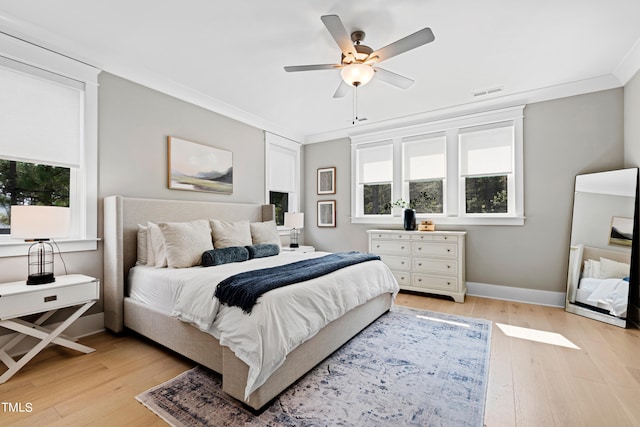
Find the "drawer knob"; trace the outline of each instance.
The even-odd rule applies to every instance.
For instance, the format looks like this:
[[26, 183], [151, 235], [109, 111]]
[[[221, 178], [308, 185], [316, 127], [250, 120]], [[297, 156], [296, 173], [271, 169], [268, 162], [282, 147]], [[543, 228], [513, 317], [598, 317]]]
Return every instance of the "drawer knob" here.
[[447, 249], [447, 252], [451, 252], [451, 250], [449, 249]]
[[403, 261], [401, 261], [401, 265], [404, 265], [406, 263]]
[[449, 238], [446, 236], [444, 236], [444, 240], [447, 240]]
[[422, 263], [418, 263], [418, 266], [422, 266]]
[[381, 245], [376, 245], [376, 248], [379, 248], [380, 246]]
[[449, 265], [447, 265], [447, 268], [449, 269], [452, 267]]
[[404, 280], [406, 278], [403, 276], [401, 276], [401, 280]]
[[418, 250], [421, 251], [422, 247], [418, 247]]
[[401, 245], [401, 249], [404, 249], [406, 247], [402, 246]]
[[420, 278], [419, 277], [418, 282], [421, 282], [423, 280]]

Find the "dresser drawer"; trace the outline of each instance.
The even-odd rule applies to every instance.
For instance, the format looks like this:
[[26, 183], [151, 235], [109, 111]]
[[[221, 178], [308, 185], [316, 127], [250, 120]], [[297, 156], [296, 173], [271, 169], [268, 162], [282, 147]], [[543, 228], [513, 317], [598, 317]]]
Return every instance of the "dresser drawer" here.
[[372, 241], [371, 248], [371, 252], [378, 254], [382, 253], [403, 254], [409, 254], [411, 246], [409, 242], [398, 241], [384, 240], [376, 240], [378, 239]]
[[408, 234], [396, 233], [371, 233], [371, 235], [372, 239], [399, 240], [410, 240], [411, 238], [412, 237]]
[[447, 258], [457, 258], [457, 243], [441, 243], [419, 242], [413, 242], [413, 252], [414, 256], [425, 256]]
[[0, 296], [0, 315], [2, 319], [8, 319], [38, 312], [42, 312], [75, 305], [99, 299], [99, 281], [94, 281], [66, 286], [52, 287], [48, 287], [44, 289], [22, 293], [17, 293]]
[[429, 241], [440, 242], [454, 242], [454, 243], [458, 241], [458, 236], [454, 235], [431, 234], [428, 232], [423, 232], [425, 233], [411, 235], [412, 240]]
[[411, 273], [407, 271], [396, 271], [392, 270], [392, 273], [395, 278], [400, 286], [405, 286], [410, 285], [411, 281]]
[[419, 287], [419, 288], [436, 289], [455, 291], [458, 289], [458, 283], [456, 277], [445, 277], [429, 275], [428, 274], [412, 273], [412, 286]]
[[380, 255], [382, 261], [392, 270], [409, 270], [411, 265], [410, 257], [394, 256], [384, 255]]
[[412, 271], [419, 272], [425, 272], [438, 274], [451, 275], [457, 275], [457, 262], [454, 260], [443, 260], [431, 259], [413, 258], [412, 263]]

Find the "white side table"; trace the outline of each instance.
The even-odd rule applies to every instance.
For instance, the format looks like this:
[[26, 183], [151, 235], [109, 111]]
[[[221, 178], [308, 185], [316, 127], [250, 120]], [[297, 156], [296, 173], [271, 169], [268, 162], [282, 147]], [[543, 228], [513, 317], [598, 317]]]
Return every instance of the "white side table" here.
[[300, 245], [300, 246], [296, 248], [292, 248], [287, 246], [282, 246], [282, 251], [291, 252], [303, 252], [301, 253], [315, 252], [315, 248], [312, 246], [308, 246]]
[[[42, 285], [26, 285], [25, 281], [0, 284], [0, 326], [18, 333], [0, 349], [0, 360], [9, 368], [0, 377], [0, 384], [4, 383], [49, 344], [54, 343], [86, 354], [96, 350], [80, 344], [60, 335], [99, 299], [99, 281], [91, 276], [77, 275], [57, 276], [55, 282]], [[17, 361], [7, 353], [28, 336], [35, 337], [41, 341], [37, 344]], [[77, 308], [64, 322], [52, 330], [41, 326], [49, 318], [60, 309], [77, 306]], [[18, 318], [37, 313], [44, 313], [32, 323]]]

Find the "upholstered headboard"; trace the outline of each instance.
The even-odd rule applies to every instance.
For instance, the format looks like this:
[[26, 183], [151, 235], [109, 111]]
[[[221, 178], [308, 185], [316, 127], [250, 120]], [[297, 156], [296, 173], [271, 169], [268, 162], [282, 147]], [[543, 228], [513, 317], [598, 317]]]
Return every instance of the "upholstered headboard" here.
[[274, 205], [238, 204], [226, 203], [128, 198], [121, 196], [109, 196], [104, 198], [104, 304], [105, 326], [116, 333], [124, 329], [124, 300], [128, 271], [137, 261], [137, 225], [149, 222], [180, 222], [201, 219], [218, 219], [226, 221], [248, 220], [252, 222], [274, 220], [275, 214]]

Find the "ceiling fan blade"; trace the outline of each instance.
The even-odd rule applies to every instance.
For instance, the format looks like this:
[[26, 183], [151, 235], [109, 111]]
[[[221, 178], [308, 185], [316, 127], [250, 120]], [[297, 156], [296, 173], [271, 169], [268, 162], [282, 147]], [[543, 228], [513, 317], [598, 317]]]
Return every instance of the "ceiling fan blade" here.
[[312, 65], [290, 66], [284, 66], [285, 71], [290, 72], [308, 71], [317, 70], [324, 70], [335, 69], [340, 67], [340, 65], [334, 64], [320, 64], [316, 65]]
[[403, 53], [407, 51], [431, 42], [436, 38], [430, 28], [427, 27], [386, 46], [371, 53], [368, 57], [376, 60], [376, 62], [380, 62]]
[[395, 73], [378, 67], [374, 68], [376, 78], [382, 81], [402, 89], [406, 89], [413, 85], [414, 80]]
[[333, 98], [341, 98], [347, 95], [352, 86], [341, 80], [340, 84], [336, 90], [333, 96]]
[[332, 36], [340, 48], [343, 54], [347, 57], [355, 57], [356, 51], [351, 39], [340, 18], [336, 15], [323, 15], [321, 19], [329, 32]]

